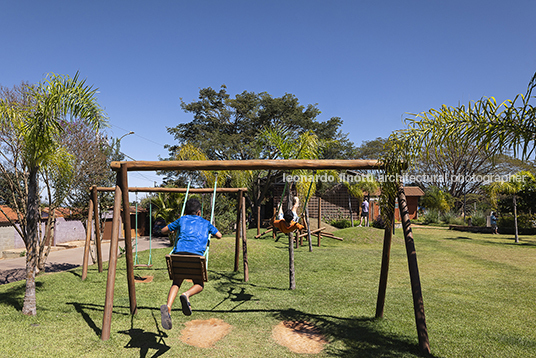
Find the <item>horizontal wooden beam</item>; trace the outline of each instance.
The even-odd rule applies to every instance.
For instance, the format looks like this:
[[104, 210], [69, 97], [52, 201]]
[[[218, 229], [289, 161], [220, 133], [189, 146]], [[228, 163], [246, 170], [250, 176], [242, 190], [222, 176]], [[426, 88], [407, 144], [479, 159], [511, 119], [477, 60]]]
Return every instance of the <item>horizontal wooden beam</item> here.
[[[177, 188], [155, 187], [129, 187], [128, 190], [130, 192], [146, 192], [150, 193], [157, 192], [164, 192], [162, 193], [170, 192], [185, 193], [187, 190], [187, 188]], [[240, 191], [248, 192], [248, 188], [216, 188], [216, 193], [236, 193]], [[190, 188], [189, 191], [191, 193], [213, 193], [214, 189], [212, 188]], [[115, 190], [115, 187], [96, 187], [97, 191], [104, 192], [111, 192]]]
[[133, 161], [119, 162], [115, 161], [111, 163], [111, 169], [115, 171], [119, 170], [122, 164], [126, 164], [127, 171], [157, 171], [166, 170], [170, 171], [181, 170], [187, 171], [206, 170], [266, 170], [270, 169], [289, 170], [301, 169], [318, 170], [330, 169], [339, 170], [358, 170], [356, 169], [366, 170], [381, 169], [382, 165], [378, 160], [217, 160], [215, 161]]

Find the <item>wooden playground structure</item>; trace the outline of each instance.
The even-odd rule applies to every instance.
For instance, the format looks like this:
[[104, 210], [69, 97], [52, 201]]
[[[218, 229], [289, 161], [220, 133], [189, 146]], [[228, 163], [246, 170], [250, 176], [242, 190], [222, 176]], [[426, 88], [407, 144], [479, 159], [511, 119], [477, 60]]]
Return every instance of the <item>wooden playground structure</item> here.
[[[96, 238], [100, 238], [100, 223], [98, 219], [93, 220], [94, 217], [99, 219], [98, 198], [98, 192], [114, 192], [116, 189], [112, 187], [101, 187], [94, 186], [90, 187], [91, 197], [89, 204], [86, 238], [83, 257], [83, 263], [82, 280], [87, 279], [91, 234], [91, 230], [94, 220], [94, 234]], [[248, 188], [216, 188], [216, 193], [238, 193], [237, 204], [237, 228], [242, 227], [242, 219], [246, 214], [242, 215], [242, 207], [245, 211], [244, 197], [243, 193], [247, 192]], [[127, 191], [136, 193], [140, 192], [151, 193], [186, 193], [188, 189], [184, 188], [142, 187], [130, 187]], [[101, 239], [96, 239], [95, 242], [98, 272], [103, 272], [102, 261]], [[189, 188], [189, 193], [213, 193], [213, 189], [209, 188]], [[238, 247], [235, 251], [235, 271], [238, 271], [239, 259]], [[239, 236], [240, 230], [237, 230], [236, 237], [236, 246], [239, 241]], [[126, 226], [125, 229], [125, 245], [128, 245], [126, 238]], [[132, 240], [132, 236], [130, 229], [128, 234]], [[130, 223], [130, 215], [127, 215], [129, 219]]]
[[[311, 236], [317, 236], [317, 246], [321, 247], [320, 246], [322, 237], [325, 237], [341, 241], [343, 241], [343, 239], [334, 235], [331, 233], [324, 231], [327, 228], [321, 226], [321, 205], [322, 199], [318, 196], [317, 229], [311, 230], [309, 223], [308, 211], [306, 207], [300, 217], [300, 218], [304, 224], [306, 232], [305, 233], [297, 232], [295, 236], [296, 236], [295, 241], [296, 247], [298, 244], [298, 240], [300, 245], [302, 245], [303, 238], [306, 237], [309, 242], [310, 246], [312, 245], [311, 240]], [[271, 233], [274, 240], [277, 240], [277, 234], [272, 225], [269, 226], [264, 232], [260, 233], [260, 207], [258, 207], [257, 218], [257, 235], [255, 236], [256, 240], [266, 234]], [[276, 217], [277, 213], [275, 207], [273, 217]]]
[[[384, 168], [377, 160], [246, 160], [242, 161], [231, 160], [229, 161], [147, 161], [111, 162], [111, 169], [117, 172], [117, 183], [114, 189], [115, 195], [112, 226], [112, 234], [101, 339], [107, 341], [110, 337], [117, 258], [120, 223], [117, 213], [121, 213], [121, 205], [123, 205], [123, 221], [125, 232], [128, 289], [131, 314], [135, 314], [137, 310], [132, 252], [131, 229], [128, 194], [130, 190], [127, 175], [129, 171], [186, 171], [209, 170], [215, 171], [222, 170], [293, 170], [297, 169], [320, 170], [324, 169], [345, 170], [378, 170]], [[395, 208], [395, 201], [398, 200], [408, 262], [414, 310], [419, 346], [422, 352], [430, 354], [430, 351], [418, 265], [405, 194], [400, 183], [397, 194], [389, 197], [389, 207]], [[383, 317], [386, 293], [391, 244], [393, 231], [393, 227], [389, 225], [385, 228], [380, 276], [375, 317]], [[243, 246], [245, 276], [247, 271], [247, 242], [245, 238], [245, 220], [242, 220]], [[240, 212], [245, 212], [244, 198], [238, 202], [241, 207]], [[237, 244], [236, 251], [238, 251], [238, 233], [240, 226], [237, 226]], [[394, 217], [394, 212], [388, 212], [388, 217]], [[235, 259], [235, 269], [237, 270], [237, 263]], [[158, 188], [149, 188], [153, 191]]]

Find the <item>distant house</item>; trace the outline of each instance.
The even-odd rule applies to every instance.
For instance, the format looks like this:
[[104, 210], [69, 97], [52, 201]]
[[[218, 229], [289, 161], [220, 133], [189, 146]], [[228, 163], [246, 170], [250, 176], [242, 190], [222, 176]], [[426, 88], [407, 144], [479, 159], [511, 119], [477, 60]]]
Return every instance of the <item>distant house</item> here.
[[[25, 248], [24, 242], [16, 229], [11, 224], [8, 218], [12, 220], [17, 225], [18, 218], [16, 212], [7, 206], [2, 205], [1, 207], [6, 215], [4, 215], [0, 210], [0, 258], [4, 255], [1, 253], [5, 250]], [[85, 229], [81, 221], [77, 220], [66, 220], [63, 214], [68, 214], [69, 209], [58, 209], [55, 214], [56, 216], [56, 220], [52, 246], [65, 242], [81, 240], [85, 240]], [[42, 213], [42, 219], [40, 225], [44, 237], [44, 231], [46, 219], [48, 218], [48, 213], [45, 209]]]
[[[149, 236], [149, 214], [147, 209], [138, 206], [137, 211], [135, 206], [130, 206], [131, 236], [133, 239], [136, 235], [136, 223], [137, 225], [137, 234], [140, 238], [140, 236]], [[110, 240], [111, 238], [112, 228], [113, 210], [111, 209], [106, 213], [104, 231], [103, 236], [103, 240]], [[122, 222], [122, 217], [120, 218], [121, 226], [120, 238], [125, 238]]]

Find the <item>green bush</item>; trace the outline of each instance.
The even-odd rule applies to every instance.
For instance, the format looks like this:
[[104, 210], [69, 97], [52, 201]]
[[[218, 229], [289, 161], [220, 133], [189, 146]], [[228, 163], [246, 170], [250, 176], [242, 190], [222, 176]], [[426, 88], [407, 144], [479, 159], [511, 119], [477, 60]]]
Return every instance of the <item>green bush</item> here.
[[329, 223], [330, 225], [340, 229], [348, 228], [351, 227], [351, 221], [347, 219], [334, 219], [336, 220], [331, 220]]
[[459, 217], [458, 215], [453, 212], [449, 211], [440, 215], [440, 219], [446, 224], [457, 225], [464, 225], [463, 218], [464, 217]]
[[375, 228], [384, 229], [385, 227], [385, 223], [383, 217], [380, 215], [379, 215], [373, 220], [372, 225]]
[[[534, 222], [535, 224], [536, 215], [532, 214], [519, 214], [517, 217], [518, 229], [531, 229], [535, 228]], [[514, 217], [512, 214], [501, 214], [498, 219], [498, 228], [515, 228]]]
[[435, 224], [440, 222], [440, 218], [439, 211], [438, 211], [434, 209], [429, 209], [424, 215], [424, 224]]
[[472, 225], [475, 226], [486, 226], [486, 219], [487, 215], [484, 212], [480, 211], [475, 211], [471, 216]]

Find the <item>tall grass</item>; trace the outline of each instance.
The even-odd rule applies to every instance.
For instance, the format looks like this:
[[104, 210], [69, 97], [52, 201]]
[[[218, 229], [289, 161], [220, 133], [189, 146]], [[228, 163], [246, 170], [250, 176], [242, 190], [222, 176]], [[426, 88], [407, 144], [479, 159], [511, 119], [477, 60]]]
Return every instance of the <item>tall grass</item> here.
[[[337, 231], [336, 235], [345, 238], [342, 242], [325, 238], [310, 253], [305, 245], [296, 250], [296, 291], [288, 290], [288, 251], [285, 236], [275, 243], [269, 236], [255, 241], [256, 230], [248, 232], [249, 282], [243, 282], [243, 272], [233, 273], [234, 237], [212, 240], [209, 268], [209, 281], [202, 293], [192, 298], [193, 316], [183, 317], [178, 301], [172, 313], [174, 329], [165, 332], [160, 326], [159, 306], [165, 302], [170, 283], [165, 266], [164, 256], [168, 249], [153, 250], [154, 268], [135, 271], [137, 275], [155, 277], [152, 283], [136, 283], [138, 314], [130, 316], [124, 257], [119, 260], [116, 281], [111, 340], [100, 341], [107, 272], [99, 273], [91, 266], [86, 282], [80, 282], [81, 268], [61, 273], [40, 275], [37, 279], [38, 316], [28, 317], [20, 314], [24, 292], [24, 281], [0, 286], [0, 329], [2, 333], [1, 357], [149, 357], [153, 356], [184, 357], [299, 357], [270, 338], [273, 327], [283, 320], [305, 320], [318, 326], [330, 342], [317, 357], [419, 357], [419, 354], [405, 249], [401, 232], [398, 228], [393, 241], [384, 319], [374, 319], [382, 250], [383, 231], [372, 228], [350, 228]], [[536, 357], [536, 308], [533, 301], [536, 291], [536, 240], [532, 237], [521, 236], [521, 244], [515, 245], [511, 236], [462, 233], [439, 229], [415, 229], [414, 233], [431, 348], [433, 357]], [[232, 331], [212, 348], [198, 348], [187, 345], [180, 340], [181, 331], [188, 320], [218, 318], [233, 326]], [[140, 260], [148, 260], [144, 251]]]

